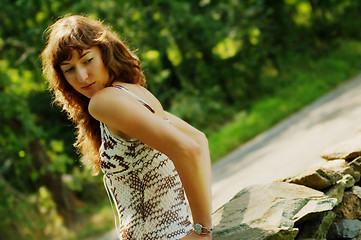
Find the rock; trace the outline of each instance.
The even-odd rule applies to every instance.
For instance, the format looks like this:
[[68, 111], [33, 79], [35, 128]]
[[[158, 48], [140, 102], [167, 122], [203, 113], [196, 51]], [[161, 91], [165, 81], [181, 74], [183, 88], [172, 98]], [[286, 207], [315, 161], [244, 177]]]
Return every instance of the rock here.
[[346, 161], [342, 160], [334, 160], [336, 161], [325, 162], [320, 165], [299, 174], [295, 176], [281, 181], [303, 185], [314, 189], [321, 190], [325, 189], [333, 185], [338, 181], [343, 178], [344, 175], [349, 174], [354, 177], [356, 181], [360, 181], [360, 173], [356, 171], [351, 167], [350, 167]]
[[357, 157], [359, 158], [356, 158], [349, 163], [349, 166], [353, 168], [355, 170], [359, 172], [361, 172], [361, 157]]
[[361, 187], [356, 185], [354, 185], [350, 190], [354, 195], [359, 196], [357, 197], [361, 199]]
[[347, 160], [356, 158], [357, 157], [361, 156], [361, 134], [358, 134], [353, 138], [330, 147], [325, 150], [321, 155], [321, 157], [327, 160], [343, 159]]
[[355, 219], [360, 217], [361, 215], [361, 199], [356, 195], [352, 193], [354, 192], [349, 191], [345, 191], [344, 193], [342, 202], [336, 208], [335, 206], [334, 212], [335, 212], [337, 216], [336, 220], [345, 219]]
[[309, 219], [313, 219], [315, 215], [316, 215], [321, 212], [327, 211], [331, 209], [335, 206], [336, 206], [337, 200], [338, 199], [333, 198], [329, 198], [325, 197], [327, 198], [310, 199], [297, 213], [293, 216], [292, 220], [296, 223], [301, 223], [308, 220]]
[[332, 223], [336, 216], [335, 212], [330, 211], [326, 211], [328, 212], [319, 213], [318, 216], [310, 221], [307, 221], [297, 226], [299, 229], [299, 233], [296, 238], [297, 240], [314, 239], [324, 239], [326, 236]]
[[360, 237], [361, 221], [357, 219], [351, 220], [348, 219], [344, 219], [337, 222], [334, 222], [331, 226], [327, 235], [327, 239], [330, 240], [345, 239], [349, 239], [356, 238]]
[[331, 186], [336, 183], [336, 181], [342, 178], [340, 175], [333, 174], [326, 170], [322, 169], [313, 169], [296, 176], [293, 178], [286, 180], [286, 182], [291, 183], [293, 183], [303, 185], [314, 189], [321, 190]]
[[343, 171], [340, 173], [342, 176], [346, 176], [344, 175], [349, 174], [354, 178], [355, 182], [358, 182], [360, 179], [360, 174], [361, 176], [360, 172], [349, 166], [345, 168], [344, 171]]
[[331, 198], [336, 198], [337, 200], [337, 205], [342, 202], [343, 197], [345, 189], [351, 187], [355, 182], [354, 178], [350, 175], [348, 175], [350, 174], [346, 175], [333, 186], [327, 191], [326, 190], [326, 195]]
[[317, 213], [325, 212], [333, 209], [337, 202], [337, 199], [328, 197], [322, 192], [303, 186], [295, 184], [280, 182], [276, 182], [265, 185], [255, 185], [247, 187], [234, 196], [231, 200], [216, 211], [213, 215], [213, 223], [215, 227], [213, 234], [213, 239], [223, 239], [221, 240], [236, 239], [238, 240], [247, 239], [257, 240], [262, 239], [295, 239], [299, 229], [294, 227], [295, 223], [299, 223], [310, 219], [316, 217]]

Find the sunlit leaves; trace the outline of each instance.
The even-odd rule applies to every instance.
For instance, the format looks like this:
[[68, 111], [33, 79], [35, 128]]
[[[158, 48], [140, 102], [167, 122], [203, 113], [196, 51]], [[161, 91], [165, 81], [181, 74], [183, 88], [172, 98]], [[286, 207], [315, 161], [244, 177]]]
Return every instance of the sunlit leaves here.
[[311, 11], [312, 9], [310, 4], [308, 1], [305, 1], [298, 3], [296, 7], [297, 11], [296, 15], [294, 17], [294, 21], [299, 25], [309, 25], [311, 24], [310, 20], [311, 16]]
[[51, 163], [47, 166], [49, 171], [54, 172], [59, 172], [65, 174], [67, 171], [68, 167], [74, 164], [74, 159], [67, 155], [64, 148], [64, 142], [61, 140], [59, 140], [54, 139], [50, 141], [48, 152], [48, 156], [50, 157]]
[[228, 37], [227, 37], [216, 45], [213, 49], [212, 47], [212, 53], [219, 56], [222, 59], [226, 59], [235, 56], [242, 46], [242, 41], [236, 40], [232, 38]]
[[175, 42], [171, 41], [171, 43], [167, 49], [166, 51], [169, 59], [173, 64], [174, 66], [178, 66], [182, 61], [183, 59], [182, 54], [179, 49]]
[[35, 19], [37, 23], [41, 23], [44, 22], [44, 21], [46, 17], [46, 13], [44, 12], [38, 12], [35, 17]]
[[143, 54], [142, 55], [142, 60], [145, 61], [152, 61], [158, 63], [159, 59], [159, 51], [155, 50], [150, 50], [148, 51]]
[[259, 29], [260, 28], [253, 28], [249, 30], [249, 42], [250, 40], [251, 44], [256, 45], [259, 43], [259, 38], [261, 33]]
[[20, 152], [19, 150], [19, 157], [21, 158], [25, 157], [26, 154], [25, 151], [21, 150]]

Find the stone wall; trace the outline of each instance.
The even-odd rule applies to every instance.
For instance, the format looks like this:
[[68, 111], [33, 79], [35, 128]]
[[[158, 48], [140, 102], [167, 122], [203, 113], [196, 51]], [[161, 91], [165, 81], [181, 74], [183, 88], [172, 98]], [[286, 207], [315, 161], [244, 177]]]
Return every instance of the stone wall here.
[[277, 240], [300, 239], [361, 239], [361, 183], [360, 179], [361, 169], [361, 132], [353, 138], [325, 150], [321, 155], [325, 162], [296, 176], [263, 185], [254, 185], [244, 188], [228, 202], [217, 210], [212, 216], [214, 226], [213, 239], [232, 240], [248, 240], [271, 239]]

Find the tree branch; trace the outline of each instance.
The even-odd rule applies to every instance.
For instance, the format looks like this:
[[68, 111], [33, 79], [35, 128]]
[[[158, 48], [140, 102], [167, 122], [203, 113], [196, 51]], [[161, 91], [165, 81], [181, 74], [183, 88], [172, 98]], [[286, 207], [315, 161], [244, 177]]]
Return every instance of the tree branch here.
[[30, 47], [25, 43], [15, 39], [11, 38], [7, 38], [2, 46], [0, 46], [0, 53], [5, 50], [5, 47], [8, 46], [22, 49], [23, 50], [23, 54], [15, 61], [15, 65], [19, 65], [25, 61], [30, 55], [36, 52], [36, 48], [32, 47]]

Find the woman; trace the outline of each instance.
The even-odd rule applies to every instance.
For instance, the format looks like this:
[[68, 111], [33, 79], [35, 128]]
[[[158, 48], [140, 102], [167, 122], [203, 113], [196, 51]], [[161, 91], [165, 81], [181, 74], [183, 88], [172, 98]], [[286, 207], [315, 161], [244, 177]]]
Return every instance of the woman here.
[[[165, 112], [157, 99], [145, 88], [146, 82], [138, 59], [117, 36], [114, 32], [100, 22], [83, 16], [72, 15], [60, 19], [50, 27], [47, 45], [41, 55], [44, 73], [55, 96], [55, 101], [67, 112], [70, 119], [77, 124], [77, 140], [75, 144], [83, 156], [82, 161], [96, 173], [103, 170], [105, 186], [115, 205], [117, 215], [115, 220], [119, 239], [211, 239], [211, 197], [210, 185], [211, 171], [208, 144], [205, 135], [170, 113]], [[191, 212], [190, 216], [187, 206], [184, 189], [186, 194]], [[192, 216], [194, 224], [190, 222]]]

